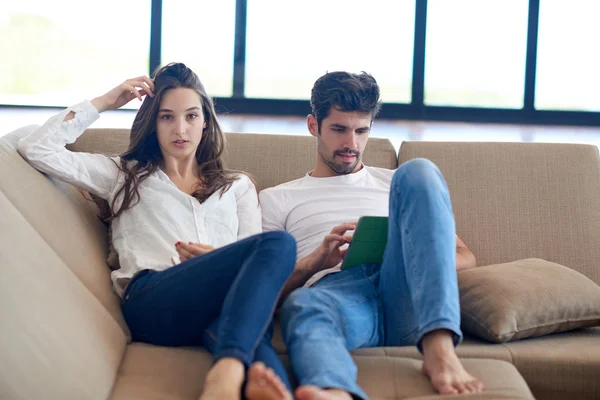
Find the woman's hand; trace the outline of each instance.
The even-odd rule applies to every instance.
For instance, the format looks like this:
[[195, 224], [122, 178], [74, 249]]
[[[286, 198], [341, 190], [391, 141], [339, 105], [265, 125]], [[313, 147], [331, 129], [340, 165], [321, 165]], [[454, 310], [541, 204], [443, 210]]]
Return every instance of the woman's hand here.
[[177, 251], [179, 255], [180, 261], [183, 262], [194, 257], [205, 254], [215, 249], [215, 248], [209, 245], [204, 244], [200, 243], [186, 242], [177, 242], [175, 245]]
[[108, 110], [117, 109], [121, 107], [137, 97], [142, 102], [142, 96], [147, 95], [153, 98], [154, 83], [148, 76], [140, 76], [140, 77], [129, 79], [105, 94], [92, 100], [92, 103], [96, 109], [100, 112]]

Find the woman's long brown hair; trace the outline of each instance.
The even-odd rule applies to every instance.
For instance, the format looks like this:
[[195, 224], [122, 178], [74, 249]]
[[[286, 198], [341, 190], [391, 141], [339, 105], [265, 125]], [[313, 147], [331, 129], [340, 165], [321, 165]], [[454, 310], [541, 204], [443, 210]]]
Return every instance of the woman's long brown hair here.
[[[162, 153], [160, 149], [156, 131], [158, 112], [162, 98], [167, 91], [176, 88], [187, 88], [195, 90], [200, 97], [203, 115], [206, 123], [200, 143], [196, 152], [196, 158], [199, 165], [197, 170], [202, 182], [192, 195], [202, 203], [216, 191], [221, 190], [221, 195], [227, 191], [239, 176], [239, 172], [225, 169], [222, 157], [225, 146], [225, 138], [217, 119], [212, 100], [208, 95], [203, 85], [196, 74], [182, 63], [171, 63], [157, 70], [154, 76], [154, 97], [146, 96], [134, 120], [131, 130], [129, 148], [121, 156], [121, 165], [117, 165], [125, 175], [124, 183], [117, 192], [112, 201], [111, 208], [113, 212], [110, 220], [116, 218], [139, 202], [139, 185], [160, 167], [162, 159]], [[116, 201], [122, 196], [123, 200], [118, 210], [115, 209]]]

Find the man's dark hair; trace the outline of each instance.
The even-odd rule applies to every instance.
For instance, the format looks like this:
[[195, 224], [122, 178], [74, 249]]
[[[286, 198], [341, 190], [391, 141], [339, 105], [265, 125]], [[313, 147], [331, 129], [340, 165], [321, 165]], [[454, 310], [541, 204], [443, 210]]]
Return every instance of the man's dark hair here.
[[380, 91], [379, 87], [375, 79], [370, 74], [363, 72], [359, 74], [338, 71], [327, 73], [318, 79], [313, 86], [311, 94], [311, 102], [312, 113], [317, 120], [320, 132], [321, 123], [329, 114], [331, 106], [341, 111], [348, 112], [357, 111], [371, 114], [374, 119], [381, 109]]

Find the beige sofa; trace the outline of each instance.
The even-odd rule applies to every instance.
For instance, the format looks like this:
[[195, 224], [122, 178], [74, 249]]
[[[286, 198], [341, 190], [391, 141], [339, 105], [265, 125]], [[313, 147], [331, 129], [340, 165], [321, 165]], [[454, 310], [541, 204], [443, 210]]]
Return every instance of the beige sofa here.
[[[27, 126], [0, 138], [0, 325], [0, 399], [195, 399], [201, 392], [204, 375], [212, 362], [206, 351], [199, 348], [166, 348], [131, 342], [129, 332], [120, 310], [119, 298], [111, 291], [107, 258], [107, 230], [97, 217], [97, 207], [72, 186], [48, 178], [29, 166], [15, 150], [18, 139], [34, 128]], [[416, 156], [427, 157], [439, 165], [449, 184], [459, 233], [476, 254], [480, 265], [498, 263], [536, 256], [574, 268], [600, 284], [600, 172], [597, 148], [583, 145], [455, 143], [429, 143], [407, 142], [401, 146], [400, 163]], [[552, 399], [600, 399], [600, 328], [589, 329], [502, 344], [492, 344], [467, 337], [457, 350], [467, 368], [483, 379], [487, 389], [482, 395], [469, 397], [494, 399], [527, 398]], [[314, 165], [314, 139], [308, 136], [228, 134], [228, 166], [254, 173], [262, 189], [301, 176]], [[420, 356], [414, 347], [362, 349], [353, 353], [359, 368], [359, 382], [372, 399], [430, 399], [437, 398], [420, 372]], [[71, 146], [73, 150], [116, 154], [126, 149], [128, 130], [90, 130]], [[371, 165], [395, 169], [398, 162], [396, 152], [388, 140], [371, 138], [364, 162]], [[275, 345], [287, 363], [281, 336], [275, 336]]]

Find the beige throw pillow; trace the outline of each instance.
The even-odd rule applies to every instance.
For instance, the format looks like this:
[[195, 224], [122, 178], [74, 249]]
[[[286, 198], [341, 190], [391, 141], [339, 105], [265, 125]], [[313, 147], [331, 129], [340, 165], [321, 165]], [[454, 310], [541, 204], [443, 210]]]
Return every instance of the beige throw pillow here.
[[458, 277], [460, 296], [462, 325], [463, 331], [493, 342], [500, 343], [518, 339], [535, 337], [547, 334], [600, 325], [600, 287], [590, 279], [576, 271], [561, 265], [534, 258], [502, 264], [485, 266], [459, 272]]

